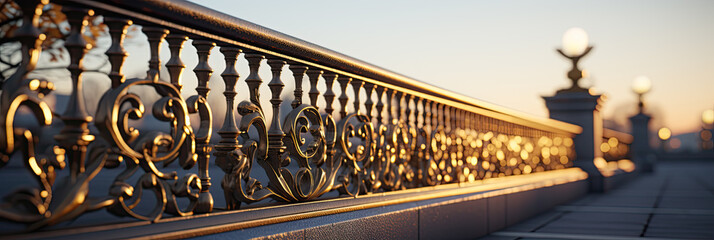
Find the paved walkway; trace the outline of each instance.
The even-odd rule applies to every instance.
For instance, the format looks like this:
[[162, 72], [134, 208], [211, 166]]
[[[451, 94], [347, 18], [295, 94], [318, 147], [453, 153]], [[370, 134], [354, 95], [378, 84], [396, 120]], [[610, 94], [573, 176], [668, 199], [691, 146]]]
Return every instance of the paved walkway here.
[[654, 174], [641, 175], [622, 186], [604, 194], [592, 194], [567, 205], [562, 205], [551, 211], [487, 236], [483, 239], [613, 239], [667, 238], [672, 239], [714, 239], [714, 162], [682, 162], [680, 163], [659, 163]]

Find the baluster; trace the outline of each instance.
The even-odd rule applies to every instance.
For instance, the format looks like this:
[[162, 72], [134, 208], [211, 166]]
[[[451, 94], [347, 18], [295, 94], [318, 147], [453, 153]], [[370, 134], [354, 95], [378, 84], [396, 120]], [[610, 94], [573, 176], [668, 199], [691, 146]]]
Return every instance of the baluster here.
[[326, 113], [332, 115], [332, 114], [334, 110], [332, 106], [334, 100], [336, 95], [335, 94], [333, 90], [332, 90], [334, 82], [338, 77], [338, 75], [333, 73], [327, 73], [323, 74], [323, 78], [325, 78], [326, 82], [326, 91], [324, 95], [324, 96], [326, 103], [326, 107], [325, 109]]
[[338, 100], [340, 103], [340, 114], [341, 118], [345, 118], [347, 114], [347, 103], [349, 99], [346, 93], [347, 92], [347, 88], [349, 84], [352, 80], [352, 78], [345, 76], [340, 76], [337, 80], [339, 84], [341, 89], [341, 93], [339, 97], [338, 96]]
[[464, 120], [465, 114], [465, 112], [461, 109], [457, 108], [456, 110], [455, 108], [456, 114], [455, 113], [456, 118], [456, 122], [457, 120], [455, 127], [456, 128], [460, 130], [464, 130], [464, 126], [465, 118]]
[[477, 114], [475, 114], [475, 121], [474, 128], [480, 132], [485, 132], [484, 130], [483, 123], [484, 121], [482, 116]]
[[170, 78], [170, 82], [181, 92], [183, 86], [181, 82], [183, 72], [186, 66], [181, 60], [180, 55], [183, 48], [183, 44], [188, 38], [187, 36], [178, 34], [171, 34], [166, 37], [166, 40], [168, 43], [171, 54], [171, 56], [165, 66], [167, 67], [169, 74]]
[[[412, 102], [414, 99], [412, 95], [410, 94], [404, 94], [405, 105], [403, 109], [404, 109], [405, 115], [404, 117], [407, 125], [411, 127], [415, 127], [415, 124], [413, 124], [413, 119], [414, 121], [412, 114], [410, 114], [414, 111], [411, 108]], [[414, 105], [415, 107], [417, 106], [415, 105]]]
[[310, 85], [310, 89], [308, 94], [311, 102], [311, 105], [317, 109], [319, 110], [317, 100], [318, 102], [318, 97], [320, 93], [317, 87], [318, 82], [320, 77], [323, 73], [323, 71], [318, 69], [308, 69], [307, 74], [309, 78]]
[[462, 125], [464, 120], [463, 117], [463, 111], [460, 109], [454, 109], [455, 113], [454, 115], [455, 117], [455, 123], [456, 121], [455, 128], [458, 129], [463, 129], [463, 127]]
[[429, 119], [428, 118], [429, 123], [430, 131], [432, 131], [436, 130], [437, 122], [437, 114], [438, 116], [437, 107], [437, 102], [435, 101], [429, 100], [429, 109], [428, 113]]
[[354, 79], [352, 82], [352, 85], [355, 97], [354, 104], [353, 102], [354, 108], [354, 112], [358, 114], [360, 114], [360, 104], [361, 106], [360, 99], [360, 91], [364, 83], [363, 81], [358, 79]]
[[223, 126], [218, 130], [218, 134], [222, 137], [218, 144], [216, 144], [215, 149], [216, 162], [225, 161], [229, 161], [231, 157], [231, 153], [237, 149], [239, 145], [237, 138], [239, 134], [239, 130], [236, 125], [234, 111], [234, 100], [236, 95], [235, 86], [239, 77], [239, 75], [235, 67], [237, 58], [241, 51], [240, 49], [231, 47], [221, 47], [220, 50], [224, 57], [226, 64], [225, 70], [221, 74], [225, 84], [225, 91], [223, 92], [226, 102], [226, 111]]
[[383, 86], [378, 86], [376, 87], [377, 95], [377, 99], [378, 101], [375, 107], [376, 107], [377, 113], [377, 122], [379, 125], [383, 124], [383, 112], [384, 104], [383, 100], [382, 100], [385, 89]]
[[124, 82], [125, 78], [122, 72], [123, 63], [128, 55], [123, 47], [123, 43], [126, 33], [126, 31], [129, 25], [134, 23], [130, 20], [121, 18], [109, 17], [104, 17], [104, 22], [108, 27], [110, 36], [112, 40], [112, 44], [105, 53], [108, 57], [111, 67], [110, 73], [108, 75], [112, 82], [112, 88], [115, 88]]
[[[22, 81], [27, 73], [35, 69], [41, 50], [41, 44], [46, 39], [46, 35], [41, 32], [37, 27], [40, 16], [43, 8], [47, 3], [46, 1], [38, 0], [34, 0], [30, 1], [24, 1], [16, 2], [22, 12], [22, 25], [16, 29], [13, 35], [22, 45], [21, 48], [21, 62], [20, 66], [13, 75], [23, 75], [17, 80]], [[3, 84], [16, 84], [14, 83], [0, 81], [0, 89], [2, 89]]]
[[396, 91], [395, 94], [396, 100], [395, 98], [396, 104], [395, 108], [396, 107], [395, 111], [396, 117], [397, 122], [406, 122], [404, 119], [404, 117], [405, 107], [402, 107], [402, 101], [404, 98], [404, 93], [399, 91]]
[[391, 89], [387, 89], [387, 108], [388, 120], [388, 124], [395, 124], [395, 118], [393, 114], [394, 110], [394, 102], [393, 104], [394, 98], [395, 90]]
[[278, 165], [273, 165], [275, 168], [284, 166], [281, 157], [282, 153], [286, 150], [282, 140], [285, 135], [282, 129], [280, 119], [280, 104], [282, 103], [281, 94], [284, 87], [284, 84], [281, 79], [281, 75], [282, 69], [286, 63], [284, 60], [277, 58], [269, 57], [267, 62], [271, 69], [272, 74], [272, 78], [268, 85], [272, 94], [270, 101], [272, 105], [273, 113], [271, 126], [268, 130], [269, 148], [269, 154], [270, 162]]
[[413, 96], [414, 104], [414, 116], [413, 125], [414, 127], [423, 128], [423, 120], [421, 121], [421, 125], [419, 125], [420, 121], [419, 122], [419, 118], [421, 115], [419, 108], [420, 103], [422, 103], [421, 98], [417, 96]]
[[303, 65], [299, 65], [296, 63], [294, 63], [289, 66], [289, 68], [293, 73], [295, 80], [294, 100], [292, 101], [291, 105], [293, 109], [297, 108], [298, 106], [302, 104], [302, 94], [303, 96], [302, 83], [303, 77], [308, 69], [308, 67]]
[[470, 113], [470, 124], [467, 126], [472, 130], [476, 130], [477, 127], [478, 115], [474, 113]]
[[452, 124], [451, 112], [452, 108], [450, 106], [446, 106], [442, 105], [443, 109], [442, 109], [444, 113], [443, 114], [444, 119], [442, 121], [445, 127], [446, 131], [446, 132], [450, 132], [452, 129]]
[[149, 70], [147, 72], [147, 79], [151, 80], [155, 82], [159, 80], [160, 66], [160, 57], [159, 55], [161, 43], [169, 32], [167, 29], [156, 27], [149, 27], [143, 26], [142, 30], [145, 34], [149, 42], [150, 50]]
[[458, 130], [459, 122], [458, 108], [452, 107], [451, 106], [450, 111], [451, 127], [453, 131], [454, 131]]
[[[205, 136], [197, 136], [196, 143], [196, 153], [198, 157], [199, 170], [198, 174], [201, 181], [201, 194], [199, 197], [198, 205], [194, 211], [197, 213], [202, 213], [211, 212], [213, 203], [212, 197], [209, 192], [211, 184], [208, 168], [212, 148], [209, 144], [211, 136], [212, 122], [212, 116], [206, 102], [207, 114], [201, 114], [202, 128], [204, 127], [202, 122], [206, 122]], [[210, 91], [208, 84], [213, 71], [208, 62], [210, 51], [216, 44], [210, 41], [200, 40], [193, 40], [192, 45], [197, 49], [198, 58], [198, 62], [196, 66], [193, 70], [198, 80], [198, 85], [196, 88], [197, 93], [205, 99]]]
[[83, 58], [89, 47], [89, 46], [83, 37], [84, 29], [87, 23], [87, 17], [93, 15], [93, 11], [85, 9], [70, 7], [62, 7], [65, 13], [71, 28], [70, 34], [66, 39], [64, 44], [70, 56], [70, 63], [67, 68], [71, 74], [72, 84], [72, 92], [69, 98], [66, 109], [60, 118], [65, 125], [60, 134], [54, 137], [66, 151], [70, 167], [70, 179], [72, 183], [76, 182], [78, 175], [84, 172], [85, 168], [85, 161], [87, 145], [94, 140], [94, 136], [89, 134], [88, 124], [93, 118], [87, 114], [83, 94], [82, 86]]
[[211, 67], [209, 66], [208, 61], [211, 49], [217, 45], [214, 42], [202, 40], [194, 40], [192, 43], [195, 48], [196, 48], [199, 59], [197, 66], [193, 70], [198, 79], [198, 85], [196, 88], [197, 93], [205, 98], [206, 98], [210, 90], [207, 86], [213, 71]]
[[462, 110], [462, 124], [461, 128], [465, 130], [466, 130], [470, 129], [470, 125], [471, 119], [470, 120], [471, 114], [471, 113], [465, 110]]
[[[432, 101], [428, 99], [425, 99], [425, 101], [423, 101], [424, 116], [423, 117], [423, 124], [424, 128], [429, 128], [429, 131], [433, 131], [434, 129], [432, 125], [432, 110], [433, 112], [432, 105]], [[428, 106], [428, 111], [427, 109]]]
[[438, 119], [437, 123], [439, 127], [440, 126], [443, 127], [445, 131], [447, 130], [445, 121], [444, 104], [439, 103], [437, 111], [438, 111]]
[[364, 104], [366, 112], [367, 117], [372, 121], [372, 108], [374, 104], [373, 100], [372, 99], [372, 93], [374, 89], [375, 85], [372, 83], [368, 82], [364, 84], [364, 88], [366, 93], [366, 100]]
[[247, 83], [249, 90], [249, 97], [250, 101], [261, 109], [262, 109], [260, 104], [259, 97], [260, 99], [259, 89], [262, 83], [263, 82], [258, 73], [261, 63], [265, 58], [262, 54], [256, 53], [246, 53], [245, 57], [249, 64], [249, 68], [250, 72], [245, 81]]

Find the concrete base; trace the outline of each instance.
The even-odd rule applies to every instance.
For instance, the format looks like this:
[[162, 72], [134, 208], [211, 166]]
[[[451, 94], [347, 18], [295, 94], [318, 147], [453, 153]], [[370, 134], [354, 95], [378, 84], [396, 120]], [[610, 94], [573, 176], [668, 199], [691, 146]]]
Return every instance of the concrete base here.
[[558, 205], [572, 201], [588, 193], [588, 184], [586, 179], [562, 184], [522, 191], [511, 189], [441, 198], [369, 209], [345, 213], [245, 229], [200, 237], [207, 239], [243, 239], [247, 238], [266, 239], [430, 239], [476, 239], [520, 222], [550, 209]]
[[614, 175], [607, 177], [604, 178], [603, 182], [604, 188], [604, 192], [610, 191], [615, 189], [623, 185], [629, 181], [635, 178], [638, 174], [637, 172], [629, 172], [619, 171], [614, 174]]
[[556, 95], [544, 97], [543, 98], [549, 111], [550, 118], [581, 126], [583, 131], [574, 138], [575, 151], [577, 155], [573, 165], [584, 170], [590, 177], [590, 190], [594, 192], [600, 192], [604, 191], [603, 176], [594, 164], [594, 159], [603, 157], [600, 149], [600, 145], [602, 141], [603, 127], [603, 123], [600, 112], [602, 104], [602, 99], [600, 95], [592, 95], [587, 92], [575, 92], [559, 91]]
[[640, 113], [630, 118], [632, 129], [633, 140], [632, 147], [632, 157], [638, 171], [646, 173], [651, 173], [653, 170], [653, 166], [656, 161], [656, 157], [649, 143], [649, 125], [651, 118], [648, 114]]

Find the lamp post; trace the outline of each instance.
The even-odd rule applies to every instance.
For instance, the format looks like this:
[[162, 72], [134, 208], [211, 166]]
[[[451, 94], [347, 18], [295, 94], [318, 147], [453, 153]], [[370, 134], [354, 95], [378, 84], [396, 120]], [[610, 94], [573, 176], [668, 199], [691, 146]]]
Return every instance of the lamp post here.
[[649, 78], [645, 76], [639, 76], [634, 79], [634, 80], [632, 84], [632, 89], [637, 95], [638, 93], [638, 105], [639, 113], [643, 113], [644, 108], [643, 95], [650, 91], [651, 89], [651, 82]]
[[572, 85], [568, 88], [557, 90], [553, 96], [543, 96], [550, 118], [577, 125], [582, 128], [582, 132], [574, 137], [574, 146], [577, 156], [573, 162], [575, 166], [580, 168], [588, 173], [590, 190], [594, 192], [602, 192], [607, 190], [607, 185], [604, 177], [595, 164], [595, 159], [601, 159], [603, 154], [600, 148], [603, 138], [603, 122], [600, 110], [604, 100], [601, 95], [592, 93], [578, 85], [578, 81], [583, 77], [583, 71], [578, 68], [578, 61], [592, 50], [592, 46], [589, 46], [587, 33], [581, 28], [571, 28], [564, 32], [562, 46], [556, 51], [572, 62], [572, 69], [567, 73], [567, 77], [572, 81]]
[[642, 76], [637, 76], [632, 83], [632, 91], [638, 95], [638, 113], [630, 118], [632, 126], [632, 134], [634, 138], [632, 145], [632, 153], [633, 159], [640, 171], [645, 173], [653, 171], [653, 165], [656, 160], [656, 157], [649, 143], [649, 124], [652, 117], [644, 113], [644, 106], [643, 95], [651, 90], [651, 83], [648, 77]]
[[593, 47], [588, 45], [588, 35], [582, 28], [569, 28], [564, 34], [562, 40], [562, 48], [557, 50], [560, 54], [572, 61], [572, 69], [568, 72], [567, 76], [572, 82], [571, 88], [559, 90], [558, 92], [564, 91], [565, 92], [586, 92], [586, 89], [579, 86], [578, 82], [583, 76], [583, 71], [578, 66], [579, 60], [590, 52]]

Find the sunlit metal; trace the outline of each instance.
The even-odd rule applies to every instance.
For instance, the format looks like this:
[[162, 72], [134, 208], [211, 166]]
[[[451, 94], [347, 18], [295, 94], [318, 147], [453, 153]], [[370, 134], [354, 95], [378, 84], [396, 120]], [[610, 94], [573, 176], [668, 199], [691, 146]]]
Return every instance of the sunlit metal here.
[[[278, 42], [261, 42], [260, 46], [246, 39], [220, 37], [223, 32], [206, 33], [210, 28], [196, 29], [176, 23], [176, 19], [157, 20], [156, 16], [149, 17], [151, 6], [138, 12], [117, 9], [124, 4], [89, 1], [60, 1], [73, 6], [63, 6], [71, 31], [64, 44], [69, 54], [72, 89], [66, 109], [59, 115], [44, 99], [54, 88], [52, 81], [26, 77], [36, 66], [44, 36], [37, 27], [36, 21], [47, 1], [17, 1], [23, 14], [23, 23], [6, 42], [19, 42], [22, 47], [21, 66], [3, 85], [0, 97], [0, 123], [4, 127], [0, 137], [0, 167], [14, 159], [22, 159], [28, 171], [37, 182], [36, 187], [10, 193], [0, 205], [0, 219], [27, 224], [26, 231], [73, 220], [89, 211], [106, 210], [112, 214], [140, 220], [157, 221], [169, 215], [182, 216], [236, 209], [267, 199], [283, 202], [301, 202], [318, 199], [326, 194], [355, 196], [445, 184], [471, 182], [504, 176], [528, 174], [571, 167], [575, 158], [573, 138], [580, 128], [563, 122], [535, 119], [478, 102], [451, 96], [447, 91], [428, 88], [417, 82], [366, 67], [367, 71], [356, 71], [354, 66], [333, 65], [319, 57], [286, 51], [272, 51], [261, 48]], [[90, 47], [83, 38], [83, 30], [93, 9], [101, 13], [112, 43], [105, 55], [111, 67], [106, 74], [111, 84], [97, 102], [85, 103], [82, 86], [83, 60]], [[123, 45], [128, 25], [140, 25], [149, 47], [146, 78], [126, 78], [123, 73], [127, 52]], [[225, 89], [219, 105], [226, 104], [221, 129], [213, 129], [214, 114], [208, 102], [213, 71], [209, 59], [214, 46], [219, 46], [226, 67], [221, 74]], [[196, 49], [197, 65], [193, 68], [197, 81], [196, 91], [183, 88], [182, 50], [188, 38]], [[26, 128], [15, 120], [22, 106], [41, 124], [40, 128]], [[296, 84], [291, 102], [283, 95], [286, 64]], [[220, 188], [212, 188], [210, 166], [214, 163], [225, 173]], [[97, 176], [111, 180], [106, 189], [90, 194], [89, 185]], [[166, 40], [171, 56], [165, 64], [168, 76], [161, 69], [161, 44]], [[39, 140], [41, 129], [62, 128], [53, 139]], [[249, 75], [241, 79], [235, 64], [247, 59]], [[309, 105], [303, 99], [302, 83], [306, 75], [309, 81]], [[269, 67], [273, 76], [264, 84], [259, 69]], [[226, 199], [226, 210], [214, 207], [213, 196]], [[260, 99], [260, 89], [265, 84], [270, 89], [270, 99]], [[155, 120], [161, 127], [145, 127], [136, 122]], [[54, 182], [60, 171], [67, 171], [65, 180]], [[352, 62], [348, 57], [335, 57], [337, 63]], [[576, 70], [578, 59], [588, 53], [589, 49], [573, 59]], [[236, 87], [245, 87], [247, 95], [239, 95]], [[97, 106], [94, 114], [87, 113], [87, 106]], [[110, 174], [105, 169], [118, 169], [118, 173]], [[220, 137], [211, 141], [214, 130]], [[260, 176], [267, 176], [267, 182], [259, 181]], [[333, 105], [336, 99], [339, 104], [338, 112]], [[179, 172], [165, 167], [181, 167]], [[324, 83], [325, 93], [317, 90]], [[610, 149], [621, 148], [616, 142]]]

